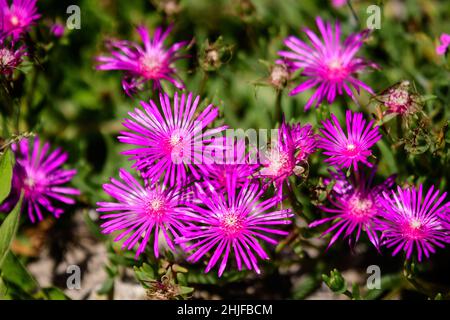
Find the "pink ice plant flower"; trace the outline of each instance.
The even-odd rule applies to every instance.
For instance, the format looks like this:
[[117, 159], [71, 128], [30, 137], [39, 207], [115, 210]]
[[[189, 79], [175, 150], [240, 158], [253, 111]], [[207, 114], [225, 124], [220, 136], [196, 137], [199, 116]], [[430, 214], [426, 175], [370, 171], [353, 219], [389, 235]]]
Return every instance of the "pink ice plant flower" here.
[[220, 153], [211, 157], [211, 161], [199, 166], [203, 180], [207, 181], [209, 185], [219, 190], [226, 190], [227, 180], [230, 177], [235, 177], [237, 186], [241, 187], [251, 180], [255, 179], [255, 176], [259, 167], [256, 157], [257, 155], [256, 151], [252, 151], [252, 154], [246, 152], [246, 147], [244, 139], [236, 141], [229, 139], [220, 139], [218, 142], [218, 146], [214, 144], [212, 145], [214, 152]]
[[450, 44], [450, 34], [443, 33], [440, 37], [440, 43], [436, 48], [436, 53], [439, 55], [445, 55]]
[[210, 104], [203, 111], [196, 113], [200, 99], [199, 95], [194, 99], [192, 93], [180, 95], [176, 92], [172, 101], [167, 94], [160, 94], [160, 109], [152, 99], [148, 103], [140, 101], [143, 109], [136, 108], [134, 112], [129, 112], [130, 119], [125, 119], [123, 125], [131, 131], [122, 131], [119, 137], [119, 141], [136, 147], [122, 153], [129, 156], [131, 161], [135, 161], [133, 167], [142, 172], [144, 178], [149, 179], [154, 182], [164, 176], [164, 183], [170, 185], [181, 184], [187, 181], [190, 173], [198, 180], [200, 176], [198, 169], [199, 164], [205, 163], [204, 151], [207, 146], [211, 144], [216, 136], [226, 129], [226, 126], [209, 129], [204, 129], [215, 120], [218, 115], [219, 109]]
[[11, 6], [9, 6], [7, 0], [0, 0], [0, 26], [5, 34], [11, 35], [14, 40], [18, 40], [22, 34], [26, 33], [29, 30], [30, 26], [34, 24], [36, 20], [40, 18], [40, 14], [37, 13], [37, 9], [36, 4], [37, 0], [12, 0]]
[[313, 153], [316, 147], [317, 137], [313, 132], [312, 127], [308, 124], [302, 127], [299, 123], [291, 125], [286, 123], [284, 118], [278, 131], [278, 137], [266, 152], [262, 154], [262, 168], [260, 171], [260, 176], [269, 180], [274, 186], [277, 191], [278, 197], [281, 201], [283, 184], [285, 183], [289, 186], [288, 178], [293, 175], [298, 173], [298, 169], [307, 161], [309, 155]]
[[299, 122], [294, 124], [290, 125], [291, 135], [294, 145], [295, 149], [295, 157], [297, 162], [306, 161], [311, 154], [315, 152], [317, 144], [318, 135], [315, 134], [312, 125], [308, 124], [302, 125]]
[[431, 253], [435, 253], [437, 247], [444, 248], [445, 244], [449, 242], [449, 229], [443, 217], [450, 215], [450, 202], [445, 201], [447, 193], [442, 193], [433, 186], [426, 192], [421, 184], [418, 189], [414, 187], [402, 188], [398, 186], [396, 191], [384, 192], [380, 203], [383, 209], [382, 216], [378, 223], [379, 229], [382, 233], [382, 244], [388, 248], [393, 248], [392, 256], [397, 255], [400, 251], [404, 251], [407, 259], [411, 259], [414, 254], [420, 263], [424, 257], [429, 258]]
[[327, 248], [331, 247], [338, 239], [341, 236], [348, 239], [350, 245], [352, 246], [358, 242], [362, 233], [366, 233], [369, 240], [378, 250], [379, 246], [379, 236], [377, 232], [376, 219], [379, 215], [380, 207], [379, 202], [383, 192], [390, 190], [394, 182], [394, 176], [391, 176], [382, 183], [378, 185], [373, 185], [373, 181], [376, 171], [374, 167], [367, 178], [363, 173], [358, 175], [354, 175], [347, 178], [342, 171], [335, 172], [331, 172], [335, 184], [328, 198], [330, 202], [331, 206], [321, 206], [320, 209], [329, 216], [312, 222], [308, 227], [313, 228], [332, 221], [332, 225], [322, 233], [322, 236], [333, 234]]
[[190, 224], [184, 229], [183, 234], [176, 242], [187, 244], [185, 248], [186, 252], [195, 251], [186, 259], [191, 262], [197, 262], [209, 252], [212, 252], [205, 270], [205, 274], [218, 264], [218, 275], [221, 276], [226, 268], [230, 257], [234, 255], [238, 270], [242, 270], [243, 264], [249, 270], [253, 270], [259, 274], [258, 258], [268, 260], [269, 256], [261, 245], [260, 240], [276, 245], [277, 241], [269, 235], [287, 236], [288, 232], [280, 229], [291, 223], [290, 219], [293, 215], [290, 209], [280, 210], [275, 209], [278, 198], [274, 197], [262, 200], [264, 189], [255, 183], [248, 182], [241, 188], [237, 188], [235, 177], [228, 177], [227, 182], [227, 188], [225, 192], [219, 191], [213, 187], [209, 188], [202, 184], [197, 184], [198, 191], [196, 201], [188, 203], [194, 213]]
[[50, 212], [57, 218], [64, 213], [64, 209], [56, 206], [60, 203], [72, 205], [76, 202], [71, 196], [80, 195], [79, 189], [63, 186], [73, 178], [77, 171], [74, 169], [63, 169], [62, 166], [68, 159], [68, 154], [59, 148], [49, 153], [50, 147], [50, 143], [44, 143], [41, 149], [39, 137], [35, 137], [33, 143], [32, 139], [22, 139], [19, 143], [14, 145], [14, 149], [16, 157], [16, 162], [13, 173], [13, 179], [12, 190], [5, 202], [0, 208], [0, 211], [9, 211], [17, 202], [22, 192], [23, 194], [23, 211], [28, 213], [31, 222], [42, 221], [44, 210]]
[[367, 160], [372, 154], [371, 148], [381, 137], [378, 126], [373, 126], [374, 121], [372, 120], [368, 123], [363, 117], [363, 113], [356, 113], [346, 110], [346, 133], [335, 115], [331, 113], [331, 118], [322, 122], [323, 127], [320, 131], [322, 135], [318, 143], [318, 147], [323, 149], [325, 155], [330, 156], [325, 161], [331, 165], [340, 168], [347, 168], [353, 165], [356, 171], [358, 168], [358, 163], [361, 162], [370, 167], [373, 165]]
[[314, 32], [305, 27], [304, 31], [308, 37], [311, 43], [310, 45], [294, 36], [290, 36], [285, 39], [284, 44], [292, 51], [279, 51], [278, 53], [283, 59], [276, 62], [280, 63], [287, 63], [292, 71], [303, 69], [301, 74], [308, 79], [290, 91], [290, 95], [295, 95], [308, 89], [315, 88], [315, 92], [310, 98], [305, 106], [306, 111], [313, 105], [317, 107], [325, 98], [330, 104], [334, 101], [337, 95], [342, 95], [345, 93], [353, 99], [356, 99], [352, 91], [352, 87], [359, 93], [361, 88], [373, 94], [372, 89], [366, 84], [356, 78], [356, 75], [368, 67], [377, 68], [376, 64], [367, 61], [361, 58], [355, 56], [361, 47], [368, 34], [367, 30], [359, 33], [351, 34], [342, 44], [341, 39], [341, 31], [339, 22], [336, 22], [334, 28], [330, 22], [325, 23], [320, 17], [316, 17], [316, 22], [322, 37], [322, 41]]
[[137, 245], [136, 259], [145, 249], [152, 235], [154, 256], [158, 258], [160, 253], [160, 234], [164, 237], [166, 244], [171, 250], [175, 250], [173, 239], [179, 237], [184, 226], [184, 222], [189, 214], [190, 210], [185, 204], [186, 199], [183, 193], [178, 189], [168, 188], [163, 184], [156, 183], [143, 186], [126, 170], [120, 168], [119, 173], [120, 180], [111, 177], [111, 183], [103, 184], [103, 190], [116, 200], [112, 202], [97, 202], [97, 211], [102, 214], [100, 218], [105, 221], [101, 226], [103, 233], [107, 234], [119, 232], [114, 241], [120, 241], [125, 238], [121, 248], [131, 250]]
[[347, 0], [331, 0], [331, 3], [333, 7], [338, 8], [344, 6], [347, 2]]
[[122, 82], [122, 86], [125, 92], [129, 95], [142, 87], [145, 82], [153, 82], [153, 89], [161, 89], [161, 81], [165, 80], [173, 84], [176, 88], [181, 89], [185, 87], [177, 75], [177, 71], [174, 66], [174, 62], [187, 56], [179, 54], [179, 51], [189, 43], [189, 41], [183, 41], [175, 43], [168, 48], [164, 46], [164, 42], [172, 29], [170, 25], [165, 31], [160, 27], [156, 29], [152, 39], [147, 29], [143, 26], [139, 26], [137, 30], [143, 42], [143, 47], [130, 41], [122, 40], [108, 42], [107, 46], [110, 51], [111, 56], [100, 56], [96, 58], [99, 63], [97, 70], [120, 70], [124, 71], [124, 76]]

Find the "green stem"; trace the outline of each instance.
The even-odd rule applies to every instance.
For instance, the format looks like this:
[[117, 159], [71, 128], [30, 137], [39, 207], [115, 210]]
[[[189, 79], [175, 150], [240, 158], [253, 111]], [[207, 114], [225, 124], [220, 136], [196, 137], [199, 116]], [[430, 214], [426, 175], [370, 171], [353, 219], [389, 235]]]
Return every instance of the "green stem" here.
[[356, 21], [358, 25], [358, 26], [362, 26], [361, 25], [360, 21], [352, 5], [350, 0], [347, 0], [347, 4], [351, 11], [353, 16]]
[[39, 74], [40, 68], [39, 70], [36, 66], [34, 69], [32, 80], [31, 83], [31, 87], [29, 91], [29, 93], [26, 98], [26, 105], [28, 109], [28, 113], [33, 113], [33, 102], [37, 85], [38, 81]]
[[399, 142], [403, 137], [403, 133], [402, 122], [402, 118], [399, 116], [397, 116], [396, 118], [397, 134], [397, 138]]
[[1, 91], [1, 97], [4, 102], [1, 103], [4, 104], [6, 112], [7, 112], [9, 116], [13, 113], [13, 102], [11, 96], [11, 90], [10, 86], [8, 82], [5, 78], [1, 77], [1, 87], [0, 85]]
[[352, 300], [354, 299], [353, 295], [349, 290], [345, 290], [347, 291], [343, 292], [344, 295], [348, 297]]
[[275, 126], [276, 122], [281, 123], [283, 118], [282, 118], [283, 116], [281, 103], [282, 99], [282, 90], [277, 90], [277, 92], [275, 104], [274, 120], [274, 124]]
[[200, 96], [202, 96], [206, 87], [207, 79], [208, 81], [208, 73], [205, 71], [203, 71], [203, 75], [200, 83], [198, 92]]
[[15, 109], [15, 134], [18, 135], [20, 134], [20, 123], [21, 107], [20, 103], [17, 103], [17, 105]]

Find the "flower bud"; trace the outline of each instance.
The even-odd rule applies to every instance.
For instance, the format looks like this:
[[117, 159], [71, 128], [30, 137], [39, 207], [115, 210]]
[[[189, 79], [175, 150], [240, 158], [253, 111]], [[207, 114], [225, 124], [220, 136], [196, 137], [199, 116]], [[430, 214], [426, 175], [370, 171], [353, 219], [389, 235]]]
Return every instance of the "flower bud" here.
[[204, 47], [200, 55], [200, 64], [204, 71], [210, 72], [211, 71], [215, 71], [221, 67], [222, 65], [230, 60], [232, 55], [232, 46], [224, 44], [221, 36], [215, 42], [211, 44], [207, 39], [204, 46]]
[[347, 289], [347, 285], [345, 280], [338, 270], [336, 269], [335, 269], [330, 272], [330, 276], [325, 275], [322, 275], [323, 280], [326, 284], [333, 292], [338, 293], [342, 293], [346, 291]]

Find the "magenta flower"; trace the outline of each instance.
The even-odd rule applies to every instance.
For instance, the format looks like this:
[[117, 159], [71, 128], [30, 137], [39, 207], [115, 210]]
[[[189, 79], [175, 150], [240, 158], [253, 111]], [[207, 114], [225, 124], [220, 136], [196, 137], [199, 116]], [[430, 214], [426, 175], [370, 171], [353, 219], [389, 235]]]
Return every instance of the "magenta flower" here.
[[3, 32], [7, 34], [12, 36], [14, 40], [18, 40], [22, 34], [28, 31], [30, 27], [41, 16], [37, 12], [36, 4], [37, 0], [12, 0], [11, 6], [8, 6], [7, 0], [0, 0], [0, 19], [2, 22], [2, 26]]
[[175, 93], [172, 106], [169, 96], [165, 94], [160, 96], [161, 111], [151, 99], [149, 103], [141, 102], [143, 110], [137, 109], [129, 114], [132, 119], [125, 119], [123, 125], [132, 132], [123, 131], [119, 137], [119, 142], [137, 146], [137, 147], [122, 153], [131, 156], [130, 159], [135, 161], [134, 167], [143, 173], [144, 178], [148, 178], [154, 182], [164, 175], [164, 184], [170, 181], [170, 186], [187, 181], [188, 174], [192, 173], [197, 180], [200, 176], [197, 169], [198, 165], [204, 163], [203, 151], [213, 141], [216, 134], [220, 133], [227, 127], [223, 126], [213, 129], [203, 130], [214, 121], [218, 114], [218, 109], [212, 105], [207, 106], [200, 114], [195, 115], [200, 98], [198, 95], [193, 101], [192, 93], [179, 95]]
[[289, 95], [295, 95], [308, 89], [312, 88], [316, 88], [315, 92], [310, 98], [305, 107], [306, 111], [313, 105], [317, 106], [326, 98], [329, 104], [334, 101], [337, 95], [343, 95], [344, 90], [353, 99], [355, 99], [354, 95], [351, 90], [351, 86], [359, 93], [361, 88], [373, 94], [372, 88], [356, 78], [357, 73], [364, 70], [368, 67], [377, 67], [374, 63], [368, 62], [361, 58], [355, 57], [368, 33], [367, 31], [350, 35], [342, 44], [340, 26], [337, 21], [334, 28], [330, 23], [324, 23], [320, 17], [316, 17], [316, 22], [321, 34], [323, 41], [313, 32], [305, 27], [304, 31], [310, 40], [312, 45], [309, 45], [293, 35], [285, 39], [284, 44], [293, 51], [279, 51], [278, 53], [283, 59], [276, 62], [282, 63], [287, 61], [292, 70], [302, 69], [302, 75], [308, 78], [307, 80], [292, 90]]
[[439, 55], [444, 55], [446, 52], [450, 44], [450, 34], [443, 33], [440, 37], [440, 46], [439, 44], [436, 48], [436, 53]]
[[183, 243], [190, 242], [184, 250], [188, 251], [196, 251], [187, 258], [191, 262], [197, 262], [211, 250], [212, 254], [204, 272], [208, 272], [220, 261], [218, 275], [222, 275], [227, 265], [229, 257], [234, 254], [238, 270], [242, 270], [243, 262], [248, 270], [255, 270], [259, 275], [260, 271], [257, 262], [257, 257], [267, 260], [269, 257], [258, 240], [262, 240], [275, 245], [277, 241], [268, 235], [285, 235], [289, 233], [278, 228], [292, 222], [288, 219], [292, 216], [290, 209], [269, 211], [276, 206], [277, 201], [275, 197], [260, 201], [264, 192], [257, 184], [248, 182], [238, 190], [235, 177], [228, 177], [227, 182], [227, 191], [223, 192], [197, 184], [198, 190], [196, 194], [198, 198], [195, 203], [188, 203], [194, 212], [191, 220], [193, 224], [186, 227], [183, 232], [184, 236], [179, 238], [176, 242]]
[[331, 3], [334, 8], [338, 8], [344, 6], [346, 4], [347, 0], [331, 0]]
[[259, 166], [256, 162], [256, 153], [254, 153], [255, 157], [255, 163], [253, 163], [250, 154], [246, 153], [245, 146], [245, 141], [238, 141], [234, 143], [227, 143], [228, 139], [223, 139], [219, 141], [219, 145], [213, 145], [215, 152], [220, 152], [219, 156], [214, 155], [214, 161], [198, 166], [202, 173], [202, 178], [210, 185], [217, 189], [222, 191], [226, 190], [227, 184], [227, 180], [230, 176], [235, 178], [237, 187], [241, 187], [247, 183], [248, 181], [253, 179]]
[[444, 212], [441, 214], [441, 218], [443, 223], [443, 226], [447, 233], [447, 242], [450, 243], [450, 210], [446, 210], [446, 212]]
[[294, 145], [295, 146], [296, 154], [295, 156], [297, 161], [306, 161], [311, 154], [315, 152], [317, 144], [318, 135], [314, 134], [313, 127], [309, 124], [302, 126], [299, 123], [291, 125], [291, 134]]
[[108, 42], [108, 47], [112, 56], [101, 56], [97, 57], [97, 61], [101, 63], [97, 67], [98, 70], [121, 70], [125, 72], [122, 82], [122, 86], [125, 92], [130, 96], [136, 90], [141, 88], [143, 84], [150, 81], [155, 89], [161, 89], [161, 81], [165, 80], [171, 83], [177, 88], [182, 89], [184, 86], [182, 82], [178, 77], [173, 63], [186, 56], [179, 55], [178, 51], [189, 43], [187, 41], [177, 42], [168, 48], [164, 47], [164, 42], [173, 27], [168, 27], [164, 32], [162, 28], [157, 28], [151, 40], [147, 29], [141, 26], [136, 29], [142, 40], [144, 47], [139, 46], [138, 44], [125, 40]]
[[62, 186], [70, 181], [76, 173], [75, 169], [68, 170], [60, 168], [68, 160], [68, 153], [62, 152], [59, 148], [54, 151], [49, 153], [50, 145], [46, 142], [41, 149], [39, 137], [34, 137], [34, 145], [27, 139], [22, 139], [14, 148], [16, 159], [16, 163], [13, 174], [13, 185], [11, 193], [4, 204], [0, 207], [0, 211], [9, 211], [17, 202], [22, 191], [24, 198], [23, 211], [27, 212], [31, 222], [41, 221], [43, 218], [42, 208], [53, 214], [57, 218], [65, 211], [61, 208], [55, 207], [55, 202], [61, 202], [67, 204], [74, 204], [75, 200], [67, 196], [79, 195], [81, 193], [76, 189]]
[[270, 180], [274, 185], [280, 200], [282, 193], [282, 188], [285, 181], [289, 187], [289, 176], [300, 173], [301, 169], [301, 165], [305, 162], [310, 154], [315, 151], [316, 143], [316, 135], [314, 134], [310, 125], [301, 126], [300, 124], [289, 125], [283, 120], [278, 131], [278, 139], [263, 156], [263, 167], [260, 172], [261, 176]]
[[331, 216], [312, 222], [308, 227], [313, 228], [328, 222], [332, 222], [332, 226], [323, 232], [322, 236], [329, 234], [334, 233], [328, 245], [328, 248], [335, 243], [339, 237], [348, 238], [350, 245], [354, 245], [359, 239], [362, 232], [366, 233], [371, 243], [378, 249], [379, 245], [379, 237], [376, 231], [376, 219], [381, 209], [379, 203], [382, 192], [390, 190], [394, 182], [394, 176], [391, 176], [379, 185], [373, 186], [373, 179], [377, 169], [372, 169], [368, 179], [362, 174], [347, 179], [345, 175], [342, 171], [330, 172], [335, 180], [335, 184], [329, 197], [332, 207], [321, 206], [320, 209]]
[[356, 171], [358, 168], [358, 162], [362, 162], [371, 168], [372, 164], [366, 159], [373, 154], [370, 149], [381, 137], [378, 126], [373, 126], [373, 119], [367, 125], [362, 113], [352, 113], [349, 109], [346, 112], [346, 134], [340, 125], [337, 118], [334, 114], [331, 115], [332, 121], [328, 119], [322, 122], [324, 128], [319, 131], [323, 134], [319, 140], [318, 147], [324, 149], [324, 154], [330, 157], [324, 161], [334, 166], [341, 168], [346, 168], [353, 165]]
[[15, 48], [13, 41], [8, 45], [3, 41], [0, 40], [0, 74], [4, 75], [7, 77], [11, 77], [14, 71], [22, 63], [24, 55], [26, 57], [26, 46], [20, 46], [19, 48]]
[[441, 216], [450, 214], [450, 202], [444, 202], [446, 195], [445, 191], [441, 196], [439, 191], [432, 186], [423, 198], [423, 188], [421, 184], [418, 190], [413, 187], [403, 189], [397, 186], [397, 191], [384, 192], [380, 203], [383, 209], [382, 214], [382, 219], [378, 222], [379, 228], [382, 232], [382, 244], [389, 248], [394, 248], [392, 255], [394, 256], [402, 250], [406, 253], [406, 258], [410, 259], [414, 251], [420, 263], [424, 254], [428, 259], [431, 253], [435, 253], [435, 247], [445, 248], [445, 242], [449, 242], [449, 231]]
[[61, 38], [64, 34], [65, 32], [65, 28], [63, 24], [59, 23], [55, 23], [51, 26], [50, 30], [51, 34], [57, 38]]
[[102, 213], [107, 212], [100, 217], [106, 220], [101, 226], [103, 233], [108, 234], [119, 230], [119, 234], [113, 241], [119, 241], [126, 238], [122, 245], [122, 249], [131, 250], [135, 245], [139, 243], [136, 253], [136, 258], [143, 252], [153, 233], [153, 248], [155, 257], [159, 257], [159, 236], [163, 235], [169, 248], [174, 251], [175, 249], [172, 239], [181, 236], [180, 230], [184, 227], [184, 221], [189, 214], [190, 209], [185, 206], [185, 200], [182, 193], [174, 189], [168, 189], [164, 185], [154, 184], [150, 184], [144, 187], [129, 173], [123, 169], [119, 169], [119, 176], [122, 181], [111, 178], [111, 183], [103, 185], [103, 190], [117, 201], [115, 202], [99, 202], [97, 211]]

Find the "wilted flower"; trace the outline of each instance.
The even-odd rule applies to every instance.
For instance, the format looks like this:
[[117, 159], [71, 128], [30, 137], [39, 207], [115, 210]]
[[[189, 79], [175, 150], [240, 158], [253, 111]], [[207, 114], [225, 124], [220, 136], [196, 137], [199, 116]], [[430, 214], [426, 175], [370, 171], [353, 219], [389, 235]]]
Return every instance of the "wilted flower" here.
[[420, 262], [425, 254], [428, 259], [430, 254], [435, 252], [435, 247], [445, 248], [445, 243], [449, 241], [449, 231], [446, 227], [441, 215], [448, 215], [450, 212], [450, 202], [444, 202], [447, 193], [445, 191], [441, 196], [439, 191], [432, 186], [428, 191], [424, 197], [422, 184], [417, 190], [414, 186], [403, 189], [398, 186], [396, 191], [384, 192], [380, 203], [382, 207], [382, 219], [378, 222], [379, 230], [382, 231], [382, 244], [389, 248], [393, 248], [393, 256], [402, 250], [406, 253], [406, 258], [410, 259], [414, 251], [417, 257]]
[[443, 33], [440, 37], [440, 45], [436, 47], [436, 53], [439, 55], [443, 55], [446, 53], [447, 49], [450, 44], [450, 34]]
[[173, 189], [168, 189], [164, 185], [154, 184], [149, 184], [144, 187], [129, 173], [123, 169], [119, 169], [119, 176], [122, 181], [111, 178], [111, 183], [103, 185], [104, 191], [116, 200], [116, 202], [99, 202], [97, 211], [102, 213], [109, 212], [114, 212], [101, 215], [101, 219], [107, 220], [101, 226], [103, 233], [109, 234], [116, 231], [121, 233], [113, 240], [116, 241], [126, 238], [121, 247], [130, 250], [140, 241], [139, 246], [136, 252], [136, 259], [144, 250], [152, 234], [153, 236], [153, 248], [155, 257], [159, 257], [159, 238], [160, 234], [164, 236], [167, 244], [171, 250], [175, 250], [172, 239], [180, 236], [184, 221], [189, 213], [189, 209], [185, 205], [185, 199], [180, 191]]
[[133, 167], [141, 171], [144, 177], [155, 182], [164, 175], [164, 183], [170, 182], [170, 186], [187, 181], [188, 173], [192, 173], [196, 179], [200, 177], [196, 167], [204, 162], [203, 151], [213, 140], [214, 136], [224, 130], [225, 126], [207, 130], [203, 130], [214, 121], [218, 114], [218, 109], [211, 104], [204, 109], [200, 114], [195, 115], [200, 99], [199, 95], [193, 100], [192, 93], [179, 95], [176, 92], [172, 104], [167, 94], [160, 95], [160, 102], [161, 110], [151, 99], [149, 103], [141, 102], [143, 110], [136, 108], [134, 112], [129, 113], [130, 119], [125, 119], [123, 125], [132, 132], [123, 131], [119, 137], [120, 142], [137, 146], [133, 149], [125, 151], [122, 154], [131, 155], [130, 159], [135, 161]]
[[37, 12], [36, 4], [37, 0], [12, 0], [11, 6], [8, 6], [7, 0], [0, 0], [0, 21], [2, 21], [2, 28], [4, 32], [8, 35], [12, 35], [13, 39], [17, 41], [23, 33], [27, 32], [30, 27], [41, 16]]
[[379, 248], [379, 237], [376, 231], [376, 218], [379, 214], [380, 206], [379, 199], [382, 195], [382, 192], [390, 190], [394, 182], [394, 176], [392, 176], [379, 185], [373, 186], [373, 180], [376, 173], [376, 169], [372, 169], [369, 176], [365, 177], [362, 173], [358, 175], [347, 178], [342, 171], [335, 172], [331, 172], [335, 182], [329, 198], [332, 207], [321, 206], [320, 209], [324, 212], [331, 215], [322, 219], [315, 221], [308, 226], [312, 228], [323, 224], [327, 222], [333, 222], [331, 227], [322, 233], [323, 236], [330, 233], [334, 233], [329, 243], [328, 248], [341, 236], [344, 238], [348, 238], [351, 245], [355, 244], [359, 239], [362, 232], [366, 233], [368, 238], [375, 247]]
[[289, 79], [290, 79], [291, 73], [288, 66], [286, 64], [280, 63], [276, 63], [271, 69], [269, 79], [270, 84], [274, 86], [276, 89], [280, 89], [284, 88], [287, 84]]
[[237, 269], [242, 270], [243, 262], [249, 271], [254, 269], [257, 273], [261, 273], [257, 263], [257, 257], [267, 260], [269, 257], [258, 240], [262, 240], [273, 244], [277, 244], [276, 240], [269, 236], [270, 234], [277, 235], [288, 235], [286, 231], [281, 231], [279, 227], [292, 223], [289, 219], [292, 215], [290, 209], [269, 211], [277, 205], [277, 197], [275, 197], [260, 201], [264, 192], [258, 184], [247, 182], [242, 188], [238, 189], [234, 178], [230, 176], [227, 180], [227, 188], [225, 193], [212, 188], [203, 187], [201, 183], [197, 185], [198, 190], [196, 194], [198, 198], [196, 202], [187, 204], [193, 209], [192, 224], [187, 226], [184, 230], [184, 236], [176, 240], [181, 243], [192, 242], [184, 249], [188, 252], [194, 250], [196, 251], [188, 257], [188, 261], [197, 262], [206, 254], [212, 250], [212, 255], [204, 272], [208, 272], [221, 260], [218, 273], [220, 277], [225, 269], [230, 255], [234, 255], [237, 263]]
[[420, 97], [411, 90], [409, 81], [403, 81], [391, 87], [381, 93], [374, 98], [387, 107], [386, 113], [394, 113], [402, 115], [412, 114], [420, 109]]
[[334, 27], [329, 23], [324, 23], [320, 17], [316, 17], [316, 22], [324, 41], [320, 40], [317, 35], [305, 27], [305, 31], [313, 46], [307, 44], [295, 36], [290, 36], [284, 40], [284, 44], [293, 51], [279, 51], [279, 55], [288, 61], [290, 66], [293, 70], [302, 69], [302, 75], [309, 78], [290, 92], [290, 95], [295, 95], [308, 89], [316, 87], [316, 91], [310, 98], [305, 107], [306, 111], [313, 105], [317, 106], [326, 98], [328, 103], [332, 103], [337, 95], [342, 95], [344, 91], [351, 97], [355, 99], [354, 95], [351, 90], [352, 86], [359, 94], [360, 88], [362, 88], [373, 94], [372, 89], [367, 85], [355, 77], [357, 73], [364, 70], [368, 66], [376, 68], [375, 64], [368, 62], [361, 58], [355, 57], [369, 31], [365, 31], [351, 35], [341, 44], [341, 32], [339, 23], [337, 21]]
[[0, 40], [0, 74], [4, 75], [8, 77], [12, 75], [14, 71], [22, 62], [23, 58], [26, 54], [26, 46], [21, 46], [16, 49], [14, 43], [12, 42], [8, 45]]
[[12, 190], [10, 195], [5, 202], [0, 208], [1, 211], [8, 211], [18, 200], [22, 191], [23, 193], [23, 211], [27, 213], [32, 223], [43, 219], [43, 215], [42, 208], [50, 212], [57, 218], [64, 213], [64, 209], [55, 207], [55, 202], [61, 202], [67, 204], [74, 204], [75, 200], [67, 196], [80, 195], [79, 190], [73, 188], [61, 186], [70, 181], [76, 173], [75, 169], [68, 170], [60, 168], [67, 160], [69, 154], [62, 152], [59, 148], [48, 154], [50, 147], [49, 143], [45, 143], [41, 149], [40, 144], [40, 139], [35, 136], [33, 145], [31, 139], [23, 139], [17, 144], [13, 146], [16, 156], [16, 164], [14, 168]]
[[356, 171], [358, 168], [358, 162], [362, 162], [371, 168], [372, 164], [366, 160], [373, 153], [370, 149], [381, 137], [378, 126], [373, 126], [373, 119], [367, 125], [362, 113], [353, 113], [349, 109], [346, 112], [346, 134], [343, 130], [337, 118], [333, 113], [331, 116], [332, 120], [328, 119], [322, 122], [324, 128], [319, 130], [322, 134], [317, 147], [324, 149], [324, 154], [330, 157], [325, 161], [336, 167], [342, 168], [346, 168], [353, 165]]
[[144, 26], [139, 26], [137, 31], [141, 37], [144, 47], [142, 47], [135, 43], [125, 40], [111, 41], [107, 44], [111, 52], [111, 56], [101, 56], [97, 57], [97, 61], [101, 63], [97, 67], [98, 70], [123, 70], [125, 73], [122, 83], [123, 88], [128, 95], [141, 88], [144, 83], [151, 81], [154, 89], [161, 89], [161, 81], [164, 80], [168, 81], [181, 90], [184, 86], [182, 82], [178, 77], [173, 63], [178, 60], [184, 57], [177, 52], [189, 43], [186, 41], [177, 42], [167, 49], [163, 44], [172, 29], [171, 25], [163, 32], [163, 28], [157, 28], [152, 39]]

